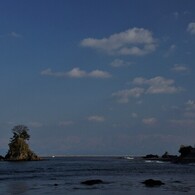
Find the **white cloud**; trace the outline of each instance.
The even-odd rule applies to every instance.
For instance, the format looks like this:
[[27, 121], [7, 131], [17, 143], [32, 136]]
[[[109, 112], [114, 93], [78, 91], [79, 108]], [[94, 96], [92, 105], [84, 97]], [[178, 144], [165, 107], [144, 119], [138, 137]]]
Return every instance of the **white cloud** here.
[[111, 62], [110, 66], [117, 68], [120, 67], [128, 66], [132, 63], [131, 62], [127, 62], [121, 59], [115, 59], [115, 60]]
[[192, 22], [188, 24], [187, 30], [190, 34], [195, 35], [195, 22]]
[[153, 125], [157, 123], [157, 119], [153, 117], [149, 118], [145, 118], [141, 121], [145, 124], [148, 125]]
[[171, 79], [167, 79], [163, 77], [159, 76], [149, 79], [146, 79], [142, 77], [138, 77], [134, 79], [132, 83], [135, 85], [142, 86], [140, 87], [133, 87], [135, 88], [121, 90], [114, 93], [111, 95], [118, 98], [118, 102], [123, 103], [128, 103], [131, 96], [132, 97], [138, 98], [142, 95], [147, 94], [173, 94], [182, 91], [182, 89], [178, 87], [174, 86], [175, 81]]
[[87, 76], [87, 75], [86, 71], [81, 70], [78, 68], [73, 68], [73, 69], [66, 73], [63, 74], [66, 75], [72, 78], [82, 78]]
[[105, 71], [99, 70], [94, 70], [90, 72], [87, 72], [76, 67], [71, 70], [67, 72], [55, 72], [50, 69], [51, 68], [47, 69], [46, 69], [41, 72], [41, 75], [48, 76], [57, 77], [61, 77], [78, 78], [84, 78], [88, 77], [95, 78], [110, 78], [111, 76], [111, 74]]
[[182, 90], [179, 88], [174, 86], [175, 81], [171, 79], [167, 79], [163, 77], [159, 76], [156, 77], [150, 79], [146, 79], [141, 77], [138, 77], [133, 80], [133, 84], [140, 85], [148, 85], [148, 87], [146, 91], [146, 93], [151, 94], [163, 94], [163, 93], [167, 94], [171, 94], [176, 93]]
[[189, 70], [188, 67], [184, 66], [186, 65], [179, 64], [175, 64], [173, 68], [172, 69], [173, 71], [178, 72], [185, 72]]
[[133, 29], [129, 29], [126, 31], [118, 33], [112, 35], [107, 38], [98, 39], [92, 38], [87, 38], [81, 41], [81, 45], [84, 47], [89, 47], [95, 49], [101, 50], [109, 54], [124, 55], [129, 55], [140, 56], [148, 54], [156, 50], [156, 45], [157, 47], [156, 41], [153, 36], [151, 32], [145, 29], [141, 28], [131, 28]]
[[88, 119], [89, 121], [96, 122], [104, 122], [105, 120], [106, 119], [102, 116], [94, 115], [93, 116], [89, 116]]
[[98, 70], [93, 70], [95, 71], [90, 71], [92, 72], [88, 73], [88, 77], [89, 76], [93, 78], [110, 78], [111, 77], [110, 73], [104, 71]]
[[127, 103], [129, 102], [129, 98], [132, 97], [138, 98], [139, 97], [144, 93], [144, 89], [142, 88], [141, 88], [136, 87], [136, 88], [121, 90], [112, 94], [112, 96], [116, 97], [118, 98], [118, 102], [123, 103]]

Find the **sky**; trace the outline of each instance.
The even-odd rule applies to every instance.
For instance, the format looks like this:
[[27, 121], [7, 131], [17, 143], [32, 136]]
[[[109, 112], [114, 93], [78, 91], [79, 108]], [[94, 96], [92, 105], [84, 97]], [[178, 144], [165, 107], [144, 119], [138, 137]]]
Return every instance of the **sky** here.
[[39, 155], [142, 155], [150, 153], [162, 154], [166, 151], [177, 155], [180, 145], [195, 145], [195, 75], [195, 21], [195, 0], [97, 0], [35, 0], [31, 1], [21, 0], [1, 0], [0, 5], [0, 133], [0, 154], [7, 154], [9, 140], [12, 136], [12, 128], [16, 125], [22, 124], [28, 126], [31, 138], [29, 142], [30, 148]]

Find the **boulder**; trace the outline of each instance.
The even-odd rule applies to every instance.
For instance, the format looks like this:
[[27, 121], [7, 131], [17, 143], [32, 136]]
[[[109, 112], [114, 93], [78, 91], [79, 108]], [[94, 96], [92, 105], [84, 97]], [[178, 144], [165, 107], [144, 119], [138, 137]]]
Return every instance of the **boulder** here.
[[101, 184], [105, 183], [101, 180], [99, 179], [95, 179], [93, 180], [87, 180], [80, 183], [86, 185], [92, 186], [91, 185]]
[[164, 185], [164, 183], [163, 182], [159, 180], [148, 179], [143, 182], [142, 183], [146, 185], [148, 187], [152, 187]]

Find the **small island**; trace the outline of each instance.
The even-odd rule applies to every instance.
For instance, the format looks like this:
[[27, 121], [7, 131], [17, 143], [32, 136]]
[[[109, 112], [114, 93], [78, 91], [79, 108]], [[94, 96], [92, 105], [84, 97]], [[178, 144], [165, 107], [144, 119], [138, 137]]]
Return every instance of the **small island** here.
[[30, 138], [30, 136], [28, 132], [29, 130], [27, 126], [23, 125], [16, 125], [12, 130], [13, 136], [10, 140], [9, 147], [9, 149], [5, 157], [2, 157], [1, 155], [1, 160], [10, 161], [31, 161], [40, 160], [40, 158], [32, 151], [31, 151], [27, 142]]
[[189, 146], [187, 146], [181, 145], [179, 151], [177, 151], [181, 154], [179, 156], [175, 155], [171, 155], [167, 152], [166, 152], [161, 156], [150, 154], [147, 155], [142, 158], [146, 160], [163, 161], [168, 161], [174, 163], [195, 163], [195, 147]]

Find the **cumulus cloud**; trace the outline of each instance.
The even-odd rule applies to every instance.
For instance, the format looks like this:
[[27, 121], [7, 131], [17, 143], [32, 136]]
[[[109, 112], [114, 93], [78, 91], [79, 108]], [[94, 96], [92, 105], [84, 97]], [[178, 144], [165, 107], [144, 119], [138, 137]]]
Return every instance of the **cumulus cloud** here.
[[65, 72], [55, 72], [50, 69], [51, 68], [46, 69], [41, 72], [41, 75], [48, 76], [57, 77], [61, 77], [78, 78], [85, 78], [87, 77], [104, 79], [102, 78], [110, 78], [111, 76], [111, 74], [105, 71], [99, 70], [94, 70], [90, 72], [84, 71], [86, 70], [81, 70], [81, 69], [76, 67], [69, 71]]
[[84, 47], [87, 47], [95, 49], [101, 50], [109, 54], [118, 55], [129, 55], [140, 56], [148, 54], [155, 51], [157, 46], [156, 41], [153, 36], [152, 32], [149, 31], [143, 28], [133, 28], [127, 30], [123, 32], [117, 33], [112, 35], [107, 38], [98, 39], [92, 38], [87, 38], [81, 41], [81, 45]]
[[149, 118], [145, 118], [141, 121], [145, 124], [148, 125], [153, 125], [157, 123], [157, 119], [153, 117]]
[[110, 73], [104, 71], [98, 70], [94, 70], [90, 72], [89, 71], [88, 76], [89, 76], [93, 78], [110, 78], [111, 77]]
[[188, 24], [187, 30], [190, 34], [195, 35], [195, 22], [192, 22]]
[[186, 65], [179, 64], [175, 64], [172, 69], [173, 71], [178, 72], [185, 72], [189, 70], [188, 67], [184, 66]]
[[138, 98], [139, 97], [144, 93], [144, 89], [142, 88], [140, 88], [136, 87], [136, 88], [121, 90], [112, 94], [112, 96], [116, 97], [117, 98], [119, 103], [127, 103], [129, 102], [129, 98], [132, 97]]
[[90, 121], [95, 122], [104, 122], [105, 120], [106, 119], [102, 116], [94, 115], [93, 116], [89, 116], [87, 119]]
[[159, 76], [156, 77], [150, 79], [146, 79], [141, 77], [138, 77], [133, 80], [133, 84], [140, 85], [146, 85], [149, 87], [146, 89], [146, 93], [151, 94], [163, 94], [161, 93], [170, 94], [176, 93], [182, 90], [174, 85], [175, 81], [171, 79], [167, 79], [163, 77]]
[[132, 83], [137, 86], [135, 87], [130, 89], [126, 89], [118, 91], [112, 94], [112, 96], [116, 97], [120, 103], [128, 103], [130, 98], [133, 97], [138, 98], [143, 95], [146, 94], [173, 94], [182, 91], [182, 88], [174, 86], [175, 82], [175, 81], [171, 79], [167, 79], [163, 77], [159, 76], [155, 77], [150, 79], [148, 79], [141, 77], [136, 77]]
[[73, 69], [66, 73], [64, 73], [65, 77], [66, 75], [72, 78], [82, 78], [87, 76], [87, 72], [83, 70], [81, 70], [78, 68], [73, 68]]

